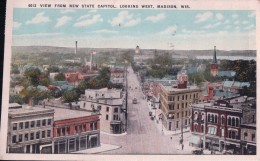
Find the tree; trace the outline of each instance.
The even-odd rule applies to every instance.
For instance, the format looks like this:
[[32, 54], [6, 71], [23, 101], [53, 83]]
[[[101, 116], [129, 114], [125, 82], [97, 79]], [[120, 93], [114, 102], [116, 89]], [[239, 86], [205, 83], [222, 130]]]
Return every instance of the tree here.
[[81, 96], [74, 90], [72, 91], [67, 91], [63, 94], [62, 98], [65, 103], [71, 102], [78, 101], [78, 98]]
[[58, 74], [53, 78], [57, 81], [64, 81], [65, 79], [65, 77], [63, 73], [60, 73]]
[[9, 103], [13, 103], [24, 104], [25, 101], [24, 100], [20, 95], [10, 95], [9, 98]]
[[25, 70], [24, 75], [29, 81], [29, 84], [35, 86], [37, 86], [39, 83], [39, 76], [41, 75], [41, 71], [37, 68], [29, 68]]
[[40, 85], [45, 86], [46, 86], [46, 87], [50, 85], [51, 82], [50, 81], [48, 78], [44, 78], [40, 80], [39, 83]]
[[52, 66], [48, 68], [48, 72], [50, 73], [59, 72], [59, 68], [56, 66]]

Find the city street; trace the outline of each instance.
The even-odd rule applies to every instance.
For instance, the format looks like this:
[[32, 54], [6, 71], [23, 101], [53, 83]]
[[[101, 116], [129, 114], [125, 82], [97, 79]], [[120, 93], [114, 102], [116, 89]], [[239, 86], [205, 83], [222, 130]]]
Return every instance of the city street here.
[[[132, 87], [128, 89], [128, 122], [127, 135], [119, 136], [114, 136], [103, 134], [101, 134], [101, 142], [107, 144], [111, 144], [121, 146], [121, 148], [114, 150], [103, 152], [103, 154], [191, 154], [191, 150], [189, 150], [188, 143], [189, 138], [190, 134], [188, 132], [184, 134], [184, 141], [185, 143], [184, 150], [178, 150], [179, 146], [179, 140], [180, 134], [174, 135], [163, 135], [162, 130], [158, 129], [155, 122], [150, 119], [148, 109], [147, 100], [143, 99], [143, 95], [136, 75], [131, 67], [128, 67], [128, 87]], [[136, 96], [138, 103], [133, 105], [132, 100]]]

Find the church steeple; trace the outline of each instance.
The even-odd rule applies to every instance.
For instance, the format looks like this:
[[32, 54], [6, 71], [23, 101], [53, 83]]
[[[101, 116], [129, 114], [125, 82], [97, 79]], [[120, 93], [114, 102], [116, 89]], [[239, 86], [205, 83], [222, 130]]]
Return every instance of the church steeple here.
[[213, 64], [217, 64], [216, 50], [216, 46], [214, 46], [213, 58], [212, 63]]
[[214, 46], [213, 59], [212, 58], [211, 69], [211, 73], [213, 77], [214, 75], [214, 77], [218, 75], [218, 67], [216, 53], [216, 46]]

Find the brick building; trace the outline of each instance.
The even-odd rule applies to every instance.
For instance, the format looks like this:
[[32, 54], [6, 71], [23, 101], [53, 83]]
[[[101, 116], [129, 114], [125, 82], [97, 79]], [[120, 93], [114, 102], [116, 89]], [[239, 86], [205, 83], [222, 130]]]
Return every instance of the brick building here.
[[54, 110], [55, 110], [53, 128], [53, 136], [54, 152], [55, 154], [64, 153], [68, 153], [86, 149], [95, 147], [100, 146], [100, 122], [99, 115], [90, 112], [77, 110], [73, 110], [64, 108], [52, 107], [47, 107]]

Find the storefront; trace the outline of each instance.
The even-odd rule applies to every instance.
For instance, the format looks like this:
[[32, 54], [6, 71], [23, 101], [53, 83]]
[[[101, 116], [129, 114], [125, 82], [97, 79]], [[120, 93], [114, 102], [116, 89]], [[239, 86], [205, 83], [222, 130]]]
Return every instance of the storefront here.
[[220, 146], [219, 139], [206, 137], [206, 149], [213, 151], [219, 151], [220, 150]]
[[193, 147], [202, 148], [203, 148], [203, 141], [200, 136], [196, 135], [191, 135], [190, 139], [189, 140], [189, 145]]
[[111, 133], [116, 134], [120, 134], [121, 132], [121, 121], [113, 121], [110, 123], [110, 127]]

